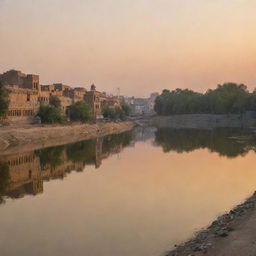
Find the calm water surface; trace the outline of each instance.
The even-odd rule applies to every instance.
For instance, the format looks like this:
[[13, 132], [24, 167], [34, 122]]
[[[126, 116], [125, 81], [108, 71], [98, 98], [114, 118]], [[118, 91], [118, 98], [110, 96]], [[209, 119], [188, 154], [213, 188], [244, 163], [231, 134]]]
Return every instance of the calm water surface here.
[[212, 131], [184, 130], [168, 130], [140, 129], [135, 131], [77, 143], [13, 155], [0, 155], [0, 190], [1, 194], [0, 217], [0, 241], [1, 255], [8, 256], [73, 256], [160, 256], [176, 244], [189, 238], [196, 231], [206, 226], [218, 216], [242, 201], [253, 193], [256, 187], [256, 156], [254, 151], [256, 143], [255, 136], [246, 131], [225, 129]]

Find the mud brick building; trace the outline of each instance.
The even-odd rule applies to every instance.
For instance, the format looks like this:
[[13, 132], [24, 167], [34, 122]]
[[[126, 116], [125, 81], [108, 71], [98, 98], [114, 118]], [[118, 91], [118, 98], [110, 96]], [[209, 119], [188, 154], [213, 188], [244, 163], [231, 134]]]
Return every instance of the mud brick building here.
[[104, 93], [97, 91], [94, 83], [91, 87], [90, 91], [88, 91], [82, 87], [77, 87], [73, 88], [70, 86], [60, 83], [55, 83], [48, 85], [40, 85], [39, 75], [26, 74], [16, 70], [10, 70], [0, 75], [0, 80], [3, 81], [10, 93], [9, 96], [9, 108], [5, 118], [11, 122], [32, 122], [38, 113], [41, 104], [49, 104], [50, 98], [52, 96], [57, 96], [60, 100], [63, 113], [67, 113], [67, 108], [72, 104], [79, 101], [85, 100], [88, 104], [95, 119], [102, 117], [102, 108], [108, 105], [113, 107], [120, 105], [118, 97], [108, 96]]

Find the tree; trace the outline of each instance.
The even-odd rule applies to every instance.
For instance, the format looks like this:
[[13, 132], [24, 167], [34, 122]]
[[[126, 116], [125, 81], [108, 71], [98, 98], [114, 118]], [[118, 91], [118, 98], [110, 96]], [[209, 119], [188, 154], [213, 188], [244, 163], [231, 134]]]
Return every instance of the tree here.
[[68, 110], [70, 118], [73, 121], [78, 121], [85, 122], [90, 120], [91, 118], [91, 114], [90, 109], [87, 103], [86, 102], [82, 100], [82, 101], [77, 102], [69, 106]]
[[104, 118], [108, 118], [112, 120], [117, 118], [115, 108], [107, 106], [103, 109], [103, 114]]
[[62, 112], [60, 108], [57, 108], [51, 105], [41, 105], [39, 111], [38, 115], [41, 119], [42, 123], [52, 124], [55, 123], [61, 123], [64, 119]]
[[122, 109], [125, 115], [128, 116], [130, 115], [132, 110], [130, 105], [126, 103], [123, 103], [121, 106]]
[[9, 92], [4, 85], [2, 81], [0, 81], [0, 117], [1, 117], [5, 116], [9, 106]]
[[246, 86], [242, 84], [226, 83], [222, 85], [218, 85], [216, 89], [212, 89], [208, 90], [205, 94], [200, 93], [187, 89], [178, 89], [171, 91], [165, 89], [156, 99], [154, 109], [158, 115], [186, 114], [202, 113], [225, 114], [234, 113], [238, 114], [243, 113], [247, 110], [256, 110], [256, 93], [249, 93]]
[[60, 97], [54, 96], [50, 96], [49, 100], [49, 104], [57, 108], [60, 108], [61, 106], [61, 102], [59, 98]]
[[122, 121], [125, 117], [125, 113], [122, 108], [115, 106], [117, 107], [113, 107], [107, 106], [103, 109], [103, 114], [104, 118], [108, 118], [112, 120], [122, 119]]

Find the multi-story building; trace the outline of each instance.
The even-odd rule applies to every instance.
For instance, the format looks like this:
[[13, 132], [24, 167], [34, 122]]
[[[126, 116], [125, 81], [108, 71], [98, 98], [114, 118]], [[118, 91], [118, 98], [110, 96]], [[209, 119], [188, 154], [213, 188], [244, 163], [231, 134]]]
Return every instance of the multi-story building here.
[[5, 83], [10, 93], [9, 96], [10, 103], [9, 104], [9, 108], [7, 114], [7, 118], [12, 121], [16, 121], [31, 120], [37, 113], [39, 109], [40, 104], [40, 100], [44, 100], [47, 101], [48, 99], [41, 98], [40, 94], [41, 90], [39, 83], [39, 76], [31, 74], [27, 75], [19, 71], [14, 70], [10, 70], [2, 74], [0, 77]]
[[148, 98], [138, 98], [132, 97], [124, 98], [124, 102], [125, 102], [131, 106], [132, 110], [132, 114], [137, 116], [144, 115], [151, 115], [155, 113], [154, 110], [154, 106], [156, 97], [160, 94], [156, 93], [151, 93], [150, 97]]
[[96, 119], [101, 118], [102, 114], [101, 104], [102, 94], [102, 93], [96, 90], [96, 87], [93, 83], [91, 86], [91, 90], [86, 93], [84, 99], [90, 107], [93, 118]]
[[20, 71], [10, 70], [0, 75], [0, 80], [2, 80], [10, 92], [9, 97], [9, 107], [6, 118], [12, 122], [22, 121], [23, 122], [31, 122], [38, 113], [41, 104], [49, 104], [50, 98], [52, 96], [56, 96], [60, 99], [62, 111], [66, 113], [67, 108], [72, 104], [79, 101], [85, 100], [88, 104], [95, 119], [102, 117], [102, 108], [107, 105], [110, 106], [121, 106], [118, 97], [108, 96], [104, 93], [97, 91], [94, 83], [91, 87], [90, 91], [88, 91], [82, 87], [77, 87], [73, 88], [67, 85], [60, 83], [55, 83], [48, 85], [40, 85], [39, 76], [30, 74], [26, 75]]

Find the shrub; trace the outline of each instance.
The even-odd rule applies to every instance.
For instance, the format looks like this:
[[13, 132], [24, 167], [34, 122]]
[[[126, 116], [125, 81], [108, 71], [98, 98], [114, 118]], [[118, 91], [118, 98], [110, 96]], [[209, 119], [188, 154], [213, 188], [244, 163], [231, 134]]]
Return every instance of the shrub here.
[[129, 116], [130, 115], [132, 110], [130, 105], [126, 103], [123, 103], [121, 106], [122, 109], [125, 115], [125, 116]]
[[63, 115], [60, 108], [57, 108], [51, 105], [41, 105], [39, 111], [38, 115], [41, 119], [42, 123], [46, 123], [50, 124], [57, 123], [61, 123], [64, 119]]
[[118, 107], [110, 107], [108, 106], [103, 109], [103, 114], [104, 118], [108, 118], [112, 120], [123, 119], [124, 119], [125, 115], [125, 114], [122, 108]]
[[61, 107], [61, 103], [60, 99], [56, 96], [50, 96], [49, 100], [49, 104], [57, 108], [60, 108]]
[[69, 106], [68, 110], [70, 118], [73, 121], [78, 121], [85, 122], [90, 120], [91, 118], [91, 114], [90, 109], [88, 105], [85, 101], [80, 101], [75, 103], [70, 106]]

